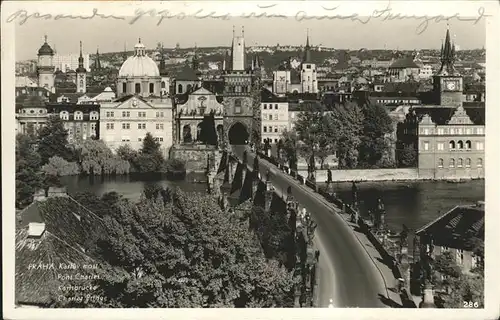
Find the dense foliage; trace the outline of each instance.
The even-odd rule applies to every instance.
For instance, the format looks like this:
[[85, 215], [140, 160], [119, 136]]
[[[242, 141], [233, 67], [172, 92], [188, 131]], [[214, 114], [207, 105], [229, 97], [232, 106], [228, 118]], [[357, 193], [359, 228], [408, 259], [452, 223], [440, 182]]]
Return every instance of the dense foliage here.
[[156, 199], [143, 197], [139, 203], [135, 204], [120, 198], [112, 207], [111, 213], [104, 216], [104, 221], [109, 233], [96, 240], [99, 244], [96, 254], [105, 262], [99, 270], [100, 279], [93, 282], [98, 288], [93, 292], [106, 298], [104, 302], [95, 301], [85, 304], [56, 302], [55, 306], [72, 307], [223, 307], [280, 307], [292, 285], [292, 275], [273, 260], [267, 261], [256, 238], [241, 221], [223, 212], [211, 197], [197, 194], [186, 194], [176, 189], [168, 202], [159, 195]]
[[60, 117], [56, 116], [50, 116], [45, 126], [39, 129], [38, 134], [38, 152], [41, 158], [42, 164], [48, 163], [49, 159], [55, 156], [58, 156], [68, 161], [72, 161], [75, 159], [75, 155], [72, 149], [68, 145], [67, 137], [69, 136]]
[[323, 170], [325, 160], [328, 156], [336, 154], [339, 162], [339, 168], [351, 169], [356, 168], [394, 167], [391, 154], [392, 141], [390, 135], [393, 130], [392, 121], [387, 112], [381, 105], [366, 105], [361, 107], [354, 103], [337, 104], [331, 111], [327, 111], [323, 106], [315, 106], [299, 113], [294, 129], [290, 132], [283, 132], [283, 148], [288, 159], [295, 159], [299, 156], [303, 156], [309, 164], [318, 159]]
[[78, 148], [79, 160], [82, 172], [92, 175], [124, 174], [129, 172], [130, 168], [129, 162], [120, 158], [119, 156], [114, 154], [108, 146], [102, 140], [85, 140]]
[[80, 172], [80, 168], [77, 163], [73, 162], [69, 162], [62, 158], [58, 156], [54, 156], [49, 159], [47, 164], [43, 165], [41, 170], [45, 175], [58, 176], [58, 177], [72, 175], [78, 175]]
[[19, 134], [16, 137], [15, 153], [16, 161], [15, 181], [16, 180], [16, 207], [22, 207], [28, 204], [32, 201], [32, 197], [38, 188], [42, 187], [42, 177], [39, 171], [41, 163], [40, 155], [36, 152], [35, 141], [32, 136]]

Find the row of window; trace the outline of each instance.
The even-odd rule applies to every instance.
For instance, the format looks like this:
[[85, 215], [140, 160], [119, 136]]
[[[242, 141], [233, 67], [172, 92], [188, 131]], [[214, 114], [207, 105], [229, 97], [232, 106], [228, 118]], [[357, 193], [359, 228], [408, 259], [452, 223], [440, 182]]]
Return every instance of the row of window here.
[[[465, 143], [461, 140], [460, 140], [456, 142], [452, 140], [452, 141], [449, 142], [449, 149], [452, 150], [471, 150], [472, 148], [472, 142], [469, 140], [465, 141]], [[475, 145], [476, 146], [475, 150], [484, 150], [484, 142], [480, 141], [482, 142], [476, 142]], [[428, 150], [430, 150], [430, 142], [428, 141], [424, 141], [423, 144], [423, 149], [427, 151]], [[442, 151], [444, 150], [444, 142], [437, 142], [437, 150]]]
[[[72, 128], [76, 128], [76, 130], [79, 130], [80, 127], [78, 126], [66, 126], [65, 124], [65, 130], [66, 128], [71, 135], [72, 129]], [[91, 123], [90, 126], [91, 130], [96, 130], [97, 124], [95, 123]], [[87, 126], [86, 122], [85, 124], [84, 122], [82, 127], [85, 131], [87, 127]]]
[[[274, 143], [278, 143], [279, 139], [278, 138], [274, 138], [274, 140], [272, 138], [271, 141], [272, 143], [274, 141]], [[263, 138], [262, 141], [262, 143], [265, 143], [266, 142], [266, 138]]]
[[[463, 135], [461, 134], [470, 135], [475, 134], [480, 135], [484, 134], [484, 127], [478, 127], [474, 128], [437, 128], [436, 134], [439, 135], [448, 135], [446, 134], [455, 135]], [[430, 128], [421, 128], [420, 130], [420, 134], [423, 135], [430, 135], [434, 134], [434, 130]]]
[[[165, 141], [164, 140], [163, 137], [154, 137], [154, 141], [161, 142]], [[126, 137], [122, 137], [122, 142], [130, 142], [130, 138]], [[143, 138], [138, 138], [138, 142], [142, 142]]]
[[[142, 90], [141, 88], [141, 84], [140, 83], [136, 83], [135, 86], [135, 92], [136, 94], [140, 94]], [[155, 92], [154, 87], [154, 83], [150, 83], [149, 86], [149, 93], [152, 94]], [[128, 92], [127, 87], [127, 83], [122, 83], [122, 91], [123, 93], [127, 93]], [[162, 88], [164, 88], [164, 84], [162, 81]]]
[[281, 126], [283, 127], [275, 126], [263, 126], [263, 132], [266, 133], [273, 133], [271, 132], [277, 133], [281, 132], [287, 127]]
[[[138, 123], [137, 125], [137, 129], [143, 130], [146, 129], [146, 123]], [[129, 130], [131, 127], [130, 123], [122, 123], [122, 129]], [[114, 123], [107, 123], [106, 125], [106, 129], [109, 130], [114, 130]], [[157, 123], [156, 126], [156, 130], [163, 130], [164, 128], [164, 124], [162, 123]]]
[[[269, 109], [269, 110], [273, 109], [273, 104], [268, 104], [264, 103], [263, 105], [263, 109], [265, 110]], [[274, 104], [274, 109], [277, 110], [278, 110], [278, 104]]]
[[263, 114], [262, 116], [262, 120], [278, 120], [279, 118], [278, 114], [273, 114], [275, 115], [271, 114], [267, 115], [268, 114]]
[[[137, 113], [137, 117], [141, 118], [145, 118], [147, 115], [148, 114], [144, 111], [138, 111]], [[114, 111], [107, 111], [106, 113], [106, 117], [109, 118], [111, 118], [115, 116], [115, 115]], [[122, 117], [129, 117], [131, 116], [131, 112], [129, 111], [122, 111]], [[156, 112], [156, 118], [163, 118], [164, 116], [164, 112]]]
[[[89, 118], [92, 122], [92, 120], [98, 120], [99, 118], [99, 114], [97, 111], [93, 111], [89, 113]], [[83, 120], [83, 112], [79, 111], [75, 111], [77, 112], [74, 112], [74, 120]], [[67, 111], [61, 111], [60, 114], [60, 118], [63, 120], [69, 120], [69, 112]]]
[[[450, 168], [459, 167], [459, 168], [464, 167], [464, 160], [460, 157], [457, 162], [456, 160], [452, 158], [449, 162], [449, 166]], [[465, 162], [465, 167], [470, 169], [471, 165], [471, 159], [466, 157]], [[477, 167], [483, 167], [483, 160], [482, 158], [478, 158], [476, 164]], [[441, 157], [439, 160], [438, 158], [438, 167], [443, 169], [444, 165], [444, 161]]]

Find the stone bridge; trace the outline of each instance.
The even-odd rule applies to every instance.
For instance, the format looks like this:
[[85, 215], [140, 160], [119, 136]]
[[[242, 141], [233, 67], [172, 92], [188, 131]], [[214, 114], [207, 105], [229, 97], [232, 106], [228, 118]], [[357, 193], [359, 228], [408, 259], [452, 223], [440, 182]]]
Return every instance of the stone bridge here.
[[[389, 296], [387, 285], [381, 271], [377, 269], [373, 260], [344, 219], [337, 213], [338, 209], [320, 195], [280, 170], [274, 165], [258, 156], [245, 146], [232, 146], [231, 150], [222, 152], [214, 158], [208, 160], [207, 178], [210, 192], [219, 200], [222, 207], [230, 212], [240, 204], [255, 200], [255, 196], [263, 191], [265, 200], [265, 209], [269, 211], [273, 198], [278, 198], [287, 204], [287, 211], [295, 212], [297, 230], [301, 230], [305, 236], [313, 240], [307, 250], [309, 254], [317, 249], [321, 252], [316, 275], [320, 279], [315, 294], [315, 306], [327, 307], [331, 298], [335, 307], [364, 307], [368, 308], [387, 307], [382, 298]], [[317, 227], [313, 229], [315, 235], [308, 235], [308, 221], [314, 221]]]

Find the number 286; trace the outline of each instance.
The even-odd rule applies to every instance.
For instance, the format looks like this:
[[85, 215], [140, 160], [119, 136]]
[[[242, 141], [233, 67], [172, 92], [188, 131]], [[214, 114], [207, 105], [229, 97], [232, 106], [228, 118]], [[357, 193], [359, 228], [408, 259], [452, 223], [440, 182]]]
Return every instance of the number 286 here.
[[463, 301], [463, 307], [466, 308], [477, 308], [479, 307], [479, 303], [477, 302], [467, 301]]

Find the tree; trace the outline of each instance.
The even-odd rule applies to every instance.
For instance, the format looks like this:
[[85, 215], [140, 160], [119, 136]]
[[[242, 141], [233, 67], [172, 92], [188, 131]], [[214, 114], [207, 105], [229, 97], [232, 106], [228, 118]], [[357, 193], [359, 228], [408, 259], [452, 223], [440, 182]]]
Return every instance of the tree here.
[[33, 138], [27, 135], [19, 134], [16, 137], [15, 153], [16, 159], [16, 169], [15, 173], [16, 189], [16, 206], [21, 207], [30, 203], [36, 190], [42, 187], [42, 178], [39, 172], [39, 170], [41, 163], [41, 157], [35, 150], [35, 142]]
[[138, 152], [130, 147], [130, 145], [126, 144], [118, 147], [117, 151], [116, 149], [116, 154], [123, 160], [128, 161], [130, 165], [130, 172], [135, 172], [139, 171], [138, 166]]
[[[176, 190], [170, 203], [166, 203], [159, 197], [152, 199], [143, 198], [139, 203], [135, 204], [127, 200], [121, 200], [115, 205], [116, 211], [114, 215], [104, 217], [107, 233], [97, 240], [100, 248], [94, 253], [103, 260], [98, 279], [92, 282], [98, 287], [94, 293], [106, 298], [104, 302], [94, 301], [87, 303], [86, 307], [280, 307], [292, 286], [293, 276], [274, 261], [266, 261], [261, 248], [256, 238], [240, 220], [223, 212], [212, 197], [207, 195], [189, 194]], [[84, 306], [76, 302], [65, 303], [57, 302], [67, 307]]]
[[82, 172], [91, 175], [127, 174], [130, 170], [130, 165], [128, 161], [122, 159], [118, 156], [114, 154], [104, 142], [100, 140], [86, 140], [78, 147], [80, 159], [79, 160]]
[[71, 149], [68, 147], [67, 136], [68, 138], [68, 133], [63, 124], [62, 120], [57, 116], [50, 116], [45, 126], [40, 129], [38, 133], [38, 152], [40, 155], [42, 164], [46, 164], [52, 156], [58, 156], [68, 161], [74, 161], [75, 156]]
[[362, 111], [364, 116], [362, 137], [361, 138], [361, 143], [359, 147], [359, 162], [366, 167], [377, 165], [387, 151], [391, 147], [385, 137], [394, 131], [393, 122], [385, 108], [378, 104], [371, 105], [367, 104], [363, 106]]
[[146, 173], [157, 172], [161, 171], [164, 160], [163, 156], [160, 150], [160, 143], [154, 140], [154, 139], [149, 131], [143, 140], [143, 144], [139, 154], [137, 158], [137, 166], [140, 172]]
[[54, 156], [49, 159], [48, 163], [41, 168], [43, 173], [47, 175], [51, 175], [61, 177], [61, 176], [78, 175], [80, 172], [80, 168], [77, 163], [73, 162], [69, 162], [58, 156]]
[[282, 143], [284, 152], [289, 165], [291, 169], [296, 169], [297, 161], [297, 157], [298, 137], [296, 131], [294, 130], [289, 131], [285, 130], [282, 134]]
[[399, 158], [400, 166], [407, 167], [412, 167], [416, 166], [417, 162], [417, 150], [412, 146], [414, 145], [405, 145], [403, 149], [401, 151], [400, 149]]
[[331, 113], [332, 126], [336, 128], [335, 143], [338, 159], [339, 157], [339, 167], [348, 169], [357, 167], [358, 163], [358, 148], [361, 142], [360, 136], [361, 136], [363, 128], [364, 116], [358, 105], [354, 103], [348, 103], [337, 106]]

